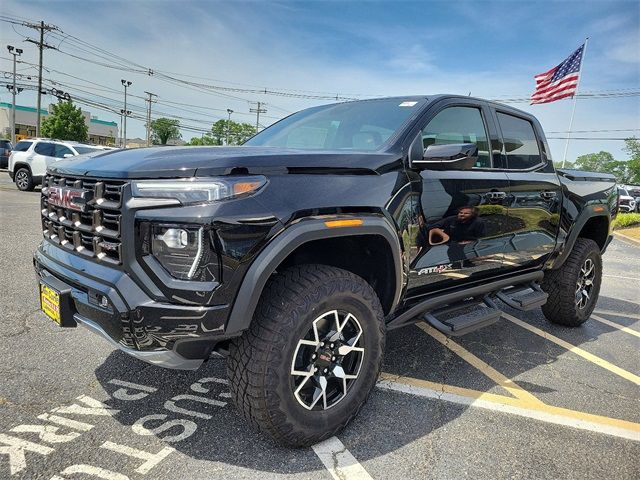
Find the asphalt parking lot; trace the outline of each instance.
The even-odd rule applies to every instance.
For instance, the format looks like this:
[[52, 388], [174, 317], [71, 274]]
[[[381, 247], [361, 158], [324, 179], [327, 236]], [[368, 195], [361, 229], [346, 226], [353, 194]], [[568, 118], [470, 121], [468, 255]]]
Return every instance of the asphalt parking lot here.
[[0, 172], [0, 312], [0, 479], [106, 479], [317, 478], [322, 479], [495, 478], [640, 478], [640, 247], [615, 239], [605, 255], [603, 285], [595, 316], [580, 329], [568, 329], [548, 324], [539, 310], [519, 312], [504, 308], [507, 313], [497, 324], [460, 338], [448, 339], [422, 324], [389, 333], [382, 377], [360, 415], [340, 435], [310, 449], [285, 450], [249, 429], [233, 410], [229, 398], [223, 359], [214, 358], [196, 372], [168, 371], [133, 360], [84, 329], [59, 329], [40, 312], [31, 256], [40, 240], [39, 192], [18, 193], [5, 172]]

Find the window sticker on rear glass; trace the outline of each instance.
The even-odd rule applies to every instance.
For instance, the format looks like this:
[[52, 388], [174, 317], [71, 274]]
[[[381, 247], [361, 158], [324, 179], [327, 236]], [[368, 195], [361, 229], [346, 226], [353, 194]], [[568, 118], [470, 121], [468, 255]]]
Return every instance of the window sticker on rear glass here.
[[405, 101], [400, 104], [399, 103], [399, 107], [412, 107], [414, 106], [419, 102], [415, 101]]

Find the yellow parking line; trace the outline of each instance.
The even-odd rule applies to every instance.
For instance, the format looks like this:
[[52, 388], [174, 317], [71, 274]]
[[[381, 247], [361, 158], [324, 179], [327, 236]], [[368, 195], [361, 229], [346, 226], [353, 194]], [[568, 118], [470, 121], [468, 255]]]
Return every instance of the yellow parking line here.
[[397, 376], [383, 373], [377, 386], [381, 388], [440, 400], [512, 414], [554, 424], [562, 425], [633, 440], [640, 441], [640, 424], [623, 420], [547, 405], [541, 402], [533, 404], [522, 400], [443, 384], [439, 384], [409, 377]]
[[514, 382], [463, 347], [448, 337], [432, 327], [422, 322], [416, 325], [439, 342], [476, 368], [489, 378], [508, 391], [515, 397], [529, 404], [541, 404], [542, 402]]
[[598, 316], [593, 313], [590, 318], [622, 331], [638, 337], [640, 337], [640, 332], [637, 331], [625, 326], [619, 324]]
[[600, 314], [605, 314], [623, 317], [631, 318], [640, 320], [640, 315], [636, 314], [624, 313], [615, 311], [607, 310], [597, 309], [593, 312]]
[[508, 314], [504, 313], [501, 315], [508, 320], [568, 350], [569, 351], [578, 355], [592, 363], [601, 367], [613, 373], [640, 386], [640, 377], [634, 374], [614, 365], [607, 361], [563, 340], [551, 334], [518, 319]]
[[469, 398], [478, 399], [482, 399], [499, 403], [502, 401], [513, 401], [520, 404], [524, 401], [502, 395], [479, 391], [441, 383], [433, 382], [426, 380], [403, 376], [382, 372], [379, 376], [379, 381], [384, 381], [401, 383], [418, 387], [430, 389], [436, 392], [459, 395]]

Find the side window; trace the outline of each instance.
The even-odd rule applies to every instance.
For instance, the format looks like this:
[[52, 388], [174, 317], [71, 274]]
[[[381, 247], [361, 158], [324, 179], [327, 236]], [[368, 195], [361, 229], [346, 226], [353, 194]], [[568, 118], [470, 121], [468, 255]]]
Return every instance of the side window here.
[[422, 131], [423, 145], [425, 149], [431, 145], [470, 143], [476, 144], [478, 148], [478, 159], [474, 168], [491, 168], [492, 164], [486, 130], [480, 109], [472, 107], [451, 107], [443, 110], [436, 115]]
[[49, 156], [55, 156], [55, 149], [54, 144], [49, 143], [45, 142], [39, 142], [41, 143], [37, 143], [34, 149], [35, 153], [42, 155]]
[[30, 147], [33, 143], [29, 141], [19, 141], [16, 145], [14, 149], [14, 151], [22, 152], [26, 152]]
[[73, 152], [67, 147], [63, 145], [57, 144], [55, 144], [55, 152], [54, 156], [58, 158], [62, 158], [67, 154], [73, 155]]
[[497, 117], [502, 133], [504, 141], [507, 159], [507, 167], [510, 169], [528, 169], [540, 164], [542, 160], [538, 144], [532, 124], [527, 120], [499, 112], [497, 112]]

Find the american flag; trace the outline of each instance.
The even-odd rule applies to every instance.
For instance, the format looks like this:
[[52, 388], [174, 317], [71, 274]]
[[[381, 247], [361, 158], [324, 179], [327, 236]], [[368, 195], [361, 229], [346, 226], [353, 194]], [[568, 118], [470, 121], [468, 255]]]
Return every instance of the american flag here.
[[549, 103], [567, 97], [572, 97], [575, 93], [578, 83], [583, 53], [585, 45], [583, 44], [561, 63], [548, 71], [535, 76], [536, 88], [531, 97], [531, 104]]

